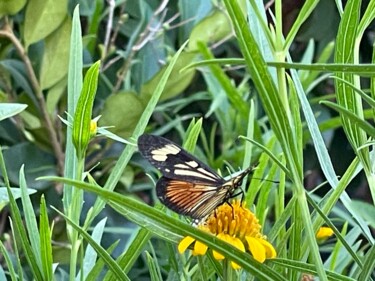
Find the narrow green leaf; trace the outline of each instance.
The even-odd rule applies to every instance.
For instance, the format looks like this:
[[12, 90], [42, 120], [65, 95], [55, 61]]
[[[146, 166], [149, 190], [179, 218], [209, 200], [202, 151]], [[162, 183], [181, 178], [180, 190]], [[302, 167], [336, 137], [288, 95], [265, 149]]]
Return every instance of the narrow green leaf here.
[[369, 96], [363, 91], [355, 86], [354, 84], [350, 83], [347, 81], [338, 77], [333, 76], [332, 78], [340, 80], [343, 83], [349, 86], [350, 87], [357, 93], [373, 108], [375, 108], [375, 100]]
[[[273, 259], [271, 263], [281, 266], [282, 268], [286, 268], [297, 271], [303, 273], [313, 274], [317, 274], [316, 267], [312, 264], [308, 264], [303, 262], [277, 258], [278, 259]], [[329, 280], [346, 281], [355, 281], [355, 279], [330, 271], [326, 271], [327, 275], [329, 278]]]
[[157, 267], [157, 263], [154, 259], [150, 254], [151, 253], [146, 252], [146, 259], [150, 275], [152, 281], [160, 281], [162, 280], [159, 275], [158, 272]]
[[[6, 266], [12, 281], [14, 280], [14, 281], [18, 280], [17, 277], [11, 258], [8, 253], [8, 252], [4, 245], [2, 241], [0, 239], [0, 252], [5, 261]], [[2, 265], [0, 265], [0, 280], [7, 280], [7, 279], [3, 270]]]
[[[0, 211], [7, 205], [9, 201], [8, 192], [6, 187], [0, 187]], [[21, 197], [21, 189], [19, 188], [10, 188], [11, 191], [15, 200]], [[29, 188], [27, 191], [29, 195], [32, 194], [33, 194], [37, 191], [34, 189]]]
[[327, 63], [303, 64], [301, 63], [281, 62], [267, 62], [268, 66], [273, 66], [279, 68], [294, 69], [303, 70], [318, 71], [325, 72], [346, 73], [350, 73], [355, 74], [366, 77], [369, 76], [373, 76], [375, 69], [375, 64], [360, 64], [344, 63], [346, 64], [340, 63], [329, 64]]
[[[72, 24], [69, 65], [68, 78], [68, 86], [67, 111], [68, 117], [74, 116], [79, 96], [82, 89], [83, 78], [82, 72], [83, 62], [82, 55], [83, 57], [82, 38], [79, 11], [79, 5], [74, 10]], [[66, 140], [65, 159], [64, 176], [73, 179], [78, 177], [76, 175], [78, 163], [76, 156], [76, 152], [72, 140], [72, 126], [67, 126]], [[73, 189], [68, 186], [64, 185], [64, 190], [63, 201], [65, 214], [67, 213], [71, 203]]]
[[187, 138], [188, 139], [185, 139], [183, 143], [183, 147], [188, 151], [192, 153], [194, 152], [196, 145], [202, 126], [203, 121], [201, 117], [197, 122], [192, 122], [196, 119], [192, 119], [192, 121], [189, 126], [186, 132]]
[[26, 109], [27, 105], [26, 104], [8, 103], [1, 103], [0, 106], [0, 121], [6, 119], [15, 115], [21, 112]]
[[[219, 65], [209, 65], [210, 69], [224, 90], [227, 96], [229, 101], [231, 102], [233, 107], [237, 108], [243, 119], [247, 119], [249, 112], [249, 107], [240, 95], [230, 79], [227, 76]], [[205, 59], [212, 59], [214, 58], [208, 47], [199, 42], [198, 45], [200, 51]]]
[[77, 152], [77, 158], [82, 159], [84, 158], [87, 147], [90, 140], [90, 124], [92, 117], [92, 109], [95, 96], [97, 88], [99, 71], [100, 61], [98, 61], [91, 66], [87, 72], [85, 77], [81, 94], [79, 98], [74, 116], [73, 127], [73, 132], [72, 136], [74, 145]]
[[33, 252], [36, 258], [39, 269], [42, 269], [42, 263], [41, 250], [39, 232], [37, 221], [34, 211], [34, 208], [31, 202], [28, 192], [28, 188], [26, 182], [24, 171], [24, 166], [21, 166], [19, 177], [22, 204], [24, 211], [26, 227]]
[[[342, 17], [340, 23], [336, 41], [336, 47], [334, 59], [336, 63], [354, 63], [356, 60], [356, 42], [357, 30], [360, 18], [361, 1], [349, 1], [346, 6]], [[359, 157], [364, 167], [366, 174], [370, 171], [371, 166], [369, 157], [368, 148], [359, 150], [357, 149], [367, 142], [367, 137], [364, 131], [359, 127], [357, 122], [353, 122], [354, 118], [348, 118], [347, 114], [341, 116], [343, 128], [354, 150]], [[335, 79], [335, 86], [337, 101], [338, 105], [358, 116], [359, 119], [363, 119], [363, 111], [362, 102], [360, 98], [351, 87], [337, 79]], [[337, 76], [351, 84], [359, 85], [359, 79], [352, 74], [336, 73]]]
[[[129, 247], [126, 250], [116, 261], [126, 274], [129, 272], [138, 258], [144, 250], [145, 246], [152, 237], [152, 232], [144, 228], [140, 228], [133, 238], [128, 242]], [[112, 272], [108, 272], [103, 280], [104, 281], [116, 281], [116, 276]]]
[[293, 22], [293, 24], [285, 40], [284, 46], [283, 50], [289, 50], [290, 46], [294, 41], [295, 37], [299, 31], [302, 25], [313, 11], [316, 6], [319, 2], [319, 0], [306, 0], [308, 1], [304, 1], [304, 4], [300, 10], [297, 17]]
[[364, 258], [365, 259], [364, 266], [360, 275], [358, 279], [358, 281], [365, 281], [370, 280], [371, 275], [374, 273], [375, 265], [375, 245], [373, 244], [366, 254]]
[[368, 134], [374, 138], [375, 136], [375, 129], [371, 124], [364, 120], [359, 117], [352, 112], [345, 108], [332, 102], [326, 101], [322, 101], [321, 103], [335, 110], [350, 120], [351, 120], [352, 124], [356, 124], [360, 128], [361, 128]]
[[[83, 271], [83, 279], [86, 280], [88, 274], [91, 272], [95, 265], [97, 257], [97, 254], [91, 245], [88, 245], [85, 251], [85, 254], [83, 259], [83, 263], [81, 267], [81, 271]], [[106, 222], [107, 218], [105, 218], [100, 221], [97, 224], [94, 228], [91, 235], [92, 239], [98, 244], [100, 244], [105, 227]], [[81, 276], [81, 272], [77, 274], [79, 275], [77, 276]]]
[[[119, 281], [120, 280], [130, 280], [127, 276], [119, 266], [112, 258], [110, 255], [100, 244], [96, 243], [94, 239], [85, 231], [79, 226], [62, 213], [56, 209], [54, 208], [55, 211], [65, 218], [66, 221], [81, 235], [82, 235], [85, 240], [93, 247], [100, 257], [104, 260], [106, 264], [109, 268], [115, 274]], [[71, 184], [75, 181], [71, 181], [69, 183]]]
[[[104, 260], [101, 258], [99, 258], [92, 269], [88, 274], [85, 280], [86, 281], [96, 281], [100, 277], [105, 264]], [[107, 253], [112, 254], [112, 253], [118, 245], [120, 241], [121, 240], [118, 240], [115, 242], [107, 249], [106, 250]], [[112, 275], [112, 271], [107, 271], [107, 274], [111, 273]], [[104, 277], [103, 281], [107, 281], [106, 277], [105, 279]]]
[[9, 220], [12, 233], [13, 244], [15, 253], [15, 259], [17, 264], [17, 268], [18, 276], [19, 280], [23, 280], [23, 268], [21, 264], [20, 253], [17, 241], [17, 236], [15, 233], [15, 228], [12, 219], [10, 218]]
[[43, 270], [44, 280], [48, 281], [53, 279], [53, 275], [52, 268], [53, 265], [52, 250], [51, 231], [49, 226], [48, 213], [44, 196], [43, 194], [41, 198], [40, 211], [40, 241], [41, 249], [40, 247], [42, 266]]
[[[14, 227], [14, 232], [18, 234], [22, 247], [31, 270], [34, 278], [38, 281], [42, 281], [43, 277], [40, 271], [38, 264], [38, 258], [34, 255], [34, 251], [30, 245], [27, 236], [26, 230], [23, 224], [20, 212], [10, 189], [9, 183], [1, 147], [0, 148], [0, 168], [5, 181], [8, 192], [9, 202], [10, 204], [11, 216], [15, 222]], [[40, 265], [40, 258], [39, 263]]]
[[[354, 250], [351, 247], [340, 232], [326, 215], [322, 212], [320, 208], [313, 200], [310, 196], [306, 196], [309, 202], [313, 207], [316, 212], [319, 213], [320, 217], [323, 218], [324, 222], [332, 229], [338, 239], [344, 246], [349, 253], [359, 266], [361, 267], [363, 266], [361, 261]], [[319, 229], [315, 229], [316, 232]]]
[[[152, 236], [152, 232], [144, 228], [140, 228], [136, 235], [134, 237], [129, 243], [129, 247], [121, 258], [117, 259], [119, 264], [123, 269], [125, 273], [128, 273], [131, 269], [136, 261], [143, 251], [145, 246], [151, 238]], [[111, 278], [113, 279], [108, 279], [114, 281], [115, 279]]]

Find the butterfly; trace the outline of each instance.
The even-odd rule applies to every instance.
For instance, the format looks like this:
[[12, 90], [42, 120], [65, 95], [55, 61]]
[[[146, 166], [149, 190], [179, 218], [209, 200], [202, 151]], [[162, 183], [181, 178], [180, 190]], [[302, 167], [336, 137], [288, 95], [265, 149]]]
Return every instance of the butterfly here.
[[242, 193], [242, 189], [236, 195], [235, 192], [242, 184], [243, 179], [254, 170], [254, 167], [250, 167], [228, 180], [224, 179], [208, 166], [176, 144], [165, 138], [153, 135], [145, 134], [138, 137], [138, 147], [142, 156], [146, 159], [162, 173], [162, 177], [158, 181], [156, 185], [156, 192], [159, 199], [162, 203], [172, 210], [182, 215], [188, 216], [194, 219], [198, 219], [203, 218], [211, 213], [217, 207], [232, 198]]

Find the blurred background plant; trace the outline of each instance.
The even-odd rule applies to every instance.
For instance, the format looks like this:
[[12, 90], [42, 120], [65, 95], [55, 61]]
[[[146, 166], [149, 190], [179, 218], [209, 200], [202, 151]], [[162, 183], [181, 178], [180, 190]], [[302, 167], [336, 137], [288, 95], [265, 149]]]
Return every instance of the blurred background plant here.
[[[375, 1], [273, 1], [151, 0], [129, 1], [102, 0], [90, 1], [0, 0], [0, 121], [0, 142], [3, 153], [0, 193], [0, 279], [73, 280], [76, 275], [89, 279], [108, 278], [139, 280], [214, 280], [232, 275], [238, 278], [254, 276], [262, 280], [299, 280], [303, 274], [319, 275], [320, 279], [351, 280], [369, 278], [374, 268], [375, 247], [373, 238], [375, 221], [372, 142], [367, 142], [374, 137], [372, 125], [363, 120], [373, 119], [375, 90], [372, 75], [375, 70], [372, 65], [359, 66], [354, 64], [373, 62]], [[242, 270], [229, 272], [209, 255], [197, 258], [176, 254], [176, 243], [186, 234], [195, 235], [210, 245], [210, 240], [187, 225], [185, 218], [180, 226], [166, 209], [159, 222], [159, 203], [151, 210], [137, 201], [153, 205], [157, 202], [153, 185], [158, 173], [136, 152], [136, 138], [145, 131], [164, 136], [182, 145], [204, 162], [225, 175], [256, 162], [260, 163], [251, 183], [246, 185], [246, 202], [259, 218], [263, 231], [277, 250], [278, 258], [263, 265], [239, 256]], [[315, 241], [313, 236], [324, 222], [335, 228], [335, 237], [324, 242]], [[77, 188], [91, 188], [77, 183], [83, 180], [90, 182], [92, 190], [109, 204], [105, 204], [94, 194]], [[42, 176], [64, 176], [65, 180], [35, 180]], [[11, 186], [12, 195], [23, 202], [15, 205], [5, 186]], [[217, 247], [229, 255], [233, 249], [219, 243]], [[188, 39], [185, 48], [176, 53]], [[285, 61], [302, 63], [288, 65]], [[103, 186], [103, 192], [94, 186]]]

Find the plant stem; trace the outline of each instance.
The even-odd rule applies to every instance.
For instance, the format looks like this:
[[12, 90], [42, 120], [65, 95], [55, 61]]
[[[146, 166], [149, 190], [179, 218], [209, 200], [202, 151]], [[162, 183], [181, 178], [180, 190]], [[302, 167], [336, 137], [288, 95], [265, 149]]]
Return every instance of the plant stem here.
[[6, 37], [12, 42], [16, 49], [19, 55], [23, 61], [31, 83], [31, 85], [37, 98], [38, 103], [43, 121], [44, 121], [47, 131], [51, 140], [51, 144], [57, 161], [57, 175], [63, 175], [64, 167], [64, 154], [61, 147], [56, 131], [54, 129], [53, 123], [48, 113], [44, 96], [36, 76], [30, 60], [24, 48], [21, 43], [18, 39], [14, 34], [9, 24], [7, 22], [1, 31], [0, 29], [0, 37]]

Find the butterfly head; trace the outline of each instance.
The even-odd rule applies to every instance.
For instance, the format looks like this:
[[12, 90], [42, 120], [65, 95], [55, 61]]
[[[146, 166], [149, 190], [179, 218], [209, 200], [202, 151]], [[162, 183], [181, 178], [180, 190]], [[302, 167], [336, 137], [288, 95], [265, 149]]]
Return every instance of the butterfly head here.
[[232, 182], [233, 186], [237, 188], [238, 187], [241, 185], [242, 185], [243, 179], [255, 169], [251, 166], [252, 167], [249, 167], [245, 170], [242, 172], [237, 176], [232, 179]]

